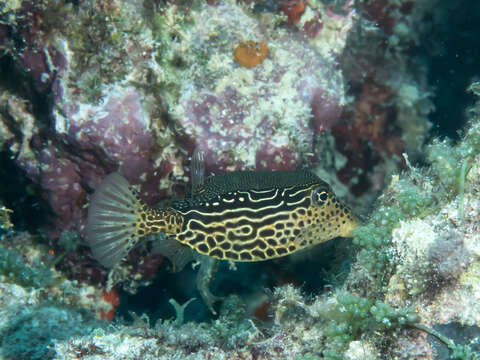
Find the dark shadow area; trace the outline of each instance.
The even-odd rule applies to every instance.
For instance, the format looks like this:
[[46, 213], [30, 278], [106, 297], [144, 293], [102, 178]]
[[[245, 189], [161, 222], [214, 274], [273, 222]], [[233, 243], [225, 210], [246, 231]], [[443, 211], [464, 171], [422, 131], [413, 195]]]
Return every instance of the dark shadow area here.
[[[292, 284], [296, 287], [300, 288], [305, 295], [312, 296], [320, 294], [327, 288], [335, 287], [343, 281], [349, 270], [351, 239], [339, 238], [300, 252], [293, 261], [287, 257], [262, 262], [242, 263], [235, 263], [237, 270], [230, 270], [228, 262], [222, 260], [210, 289], [215, 296], [225, 297], [232, 295], [239, 295], [244, 299], [259, 294], [272, 292], [275, 287], [287, 284]], [[168, 301], [173, 298], [181, 305], [192, 298], [196, 298], [185, 310], [185, 321], [205, 322], [215, 318], [206, 307], [197, 290], [196, 283], [197, 270], [193, 270], [191, 264], [187, 264], [180, 273], [170, 273], [164, 269], [159, 270], [158, 274], [151, 285], [139, 289], [138, 293], [133, 295], [124, 291], [120, 292], [121, 301], [117, 311], [117, 316], [124, 317], [127, 321], [132, 320], [130, 312], [134, 312], [138, 315], [147, 314], [152, 325], [158, 320], [175, 319], [174, 307]], [[222, 302], [217, 302], [214, 306], [218, 313]]]
[[24, 99], [28, 99], [32, 107], [30, 111], [37, 121], [49, 127], [51, 122], [51, 106], [50, 91], [40, 92], [35, 88], [34, 84], [29, 75], [15, 66], [14, 59], [10, 56], [0, 56], [0, 89], [6, 90]]
[[[454, 322], [444, 324], [437, 324], [433, 326], [434, 329], [444, 336], [450, 339], [457, 345], [469, 345], [473, 351], [477, 354], [480, 352], [480, 328], [473, 326], [462, 326], [461, 324]], [[445, 344], [432, 335], [428, 335], [427, 339], [434, 349], [436, 353], [435, 360], [449, 360], [454, 359], [452, 352]]]
[[16, 230], [26, 230], [33, 233], [38, 233], [41, 227], [46, 227], [49, 211], [44, 202], [39, 199], [41, 189], [26, 177], [23, 171], [16, 166], [11, 158], [10, 153], [3, 150], [0, 154], [0, 201], [3, 205], [12, 210], [11, 219]]
[[[46, 225], [49, 212], [48, 207], [40, 197], [41, 189], [25, 176], [25, 172], [17, 167], [14, 156], [8, 149], [9, 144], [5, 144], [5, 148], [0, 150], [0, 200], [3, 205], [13, 210], [12, 221], [17, 230], [27, 230], [33, 233], [38, 233], [40, 227]], [[8, 91], [22, 99], [27, 99], [31, 107], [29, 111], [38, 122], [41, 138], [43, 132], [42, 128], [49, 129], [51, 118], [51, 102], [49, 92], [41, 93], [36, 90], [28, 74], [16, 67], [14, 60], [11, 56], [0, 56], [0, 89]], [[11, 132], [15, 135], [16, 141], [21, 143], [23, 139], [21, 124], [17, 124], [14, 119], [5, 111], [4, 115]]]
[[434, 87], [434, 95], [433, 100], [436, 110], [430, 115], [430, 119], [434, 125], [432, 133], [433, 136], [446, 136], [456, 140], [460, 137], [458, 131], [462, 129], [466, 122], [465, 109], [472, 105], [475, 99], [474, 95], [465, 91], [473, 80], [480, 80], [480, 73], [478, 65], [480, 61], [480, 14], [480, 2], [473, 0], [465, 0], [461, 1], [440, 3], [445, 7], [435, 10], [432, 16], [437, 16], [437, 19], [426, 19], [425, 24], [432, 23], [430, 31], [425, 31], [419, 49], [419, 54], [428, 66], [428, 76], [430, 85]]
[[192, 298], [198, 299], [189, 304], [185, 311], [185, 321], [207, 321], [210, 317], [208, 310], [201, 300], [197, 291], [195, 283], [196, 271], [192, 270], [191, 264], [187, 264], [183, 270], [177, 273], [171, 273], [163, 268], [158, 271], [158, 274], [150, 285], [138, 289], [138, 294], [131, 294], [125, 291], [120, 291], [120, 305], [117, 309], [117, 316], [124, 317], [127, 321], [132, 320], [130, 312], [136, 313], [137, 315], [146, 314], [149, 318], [152, 325], [159, 320], [175, 319], [175, 312], [173, 307], [169, 302], [170, 299], [175, 299], [179, 304], [183, 304]]

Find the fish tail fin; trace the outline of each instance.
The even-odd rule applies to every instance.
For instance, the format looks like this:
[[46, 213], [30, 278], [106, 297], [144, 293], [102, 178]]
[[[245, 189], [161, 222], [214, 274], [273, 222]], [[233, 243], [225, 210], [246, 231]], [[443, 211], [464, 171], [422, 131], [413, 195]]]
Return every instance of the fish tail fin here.
[[91, 247], [94, 258], [107, 268], [111, 268], [122, 260], [135, 245], [137, 245], [141, 237], [138, 233], [139, 211], [144, 205], [133, 188], [124, 177], [117, 173], [112, 173], [105, 178], [95, 193], [91, 201], [88, 212], [87, 229], [87, 241]]

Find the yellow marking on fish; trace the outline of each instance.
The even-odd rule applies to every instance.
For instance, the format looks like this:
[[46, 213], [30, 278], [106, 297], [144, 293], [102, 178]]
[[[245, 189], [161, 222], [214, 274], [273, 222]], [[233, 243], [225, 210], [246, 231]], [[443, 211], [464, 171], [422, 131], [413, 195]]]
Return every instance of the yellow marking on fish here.
[[250, 172], [243, 171], [207, 178], [203, 185], [196, 186], [194, 197], [175, 202], [169, 208], [154, 208], [143, 204], [134, 189], [118, 174], [111, 174], [105, 181], [95, 195], [90, 206], [87, 230], [90, 244], [96, 258], [107, 267], [120, 260], [145, 235], [162, 233], [202, 254], [222, 260], [237, 261], [260, 261], [281, 257], [339, 236], [349, 237], [359, 222], [349, 209], [338, 201], [329, 185], [309, 171]]

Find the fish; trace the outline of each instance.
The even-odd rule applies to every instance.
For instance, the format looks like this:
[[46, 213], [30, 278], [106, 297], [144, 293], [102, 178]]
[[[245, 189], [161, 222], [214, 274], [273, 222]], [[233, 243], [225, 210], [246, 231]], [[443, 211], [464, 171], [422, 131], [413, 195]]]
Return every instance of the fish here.
[[[204, 178], [202, 173], [192, 186], [191, 194], [165, 205], [150, 206], [143, 201], [134, 187], [119, 173], [112, 173], [105, 178], [92, 197], [88, 210], [87, 225], [87, 239], [95, 259], [107, 268], [111, 268], [121, 261], [135, 247], [153, 235], [163, 235], [157, 242], [156, 251], [176, 260], [182, 266], [192, 258], [192, 252], [216, 259], [237, 262], [247, 262], [264, 261], [285, 256], [338, 237], [352, 237], [352, 232], [360, 222], [349, 208], [338, 199], [329, 185], [309, 170], [288, 171], [237, 171]], [[197, 173], [204, 171], [200, 166]]]

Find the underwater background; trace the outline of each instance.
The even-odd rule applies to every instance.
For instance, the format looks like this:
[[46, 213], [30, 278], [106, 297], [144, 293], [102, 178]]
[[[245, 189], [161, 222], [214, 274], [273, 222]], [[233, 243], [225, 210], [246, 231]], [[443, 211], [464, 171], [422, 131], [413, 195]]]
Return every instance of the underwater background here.
[[[0, 0], [0, 359], [480, 359], [480, 5], [479, 1], [401, 0], [40, 0], [36, 1]], [[207, 176], [240, 170], [282, 170], [309, 169], [331, 185], [337, 196], [363, 220], [351, 238], [338, 238], [286, 257], [254, 263], [221, 263], [209, 289], [222, 299], [213, 305], [217, 315], [211, 313], [196, 288], [204, 275], [192, 262], [179, 272], [165, 256], [153, 253], [148, 243], [134, 249], [115, 271], [108, 272], [93, 257], [86, 239], [87, 209], [95, 190], [108, 174], [117, 171], [137, 188], [143, 201], [151, 205], [183, 197], [191, 191], [191, 163], [194, 150], [202, 151]]]

